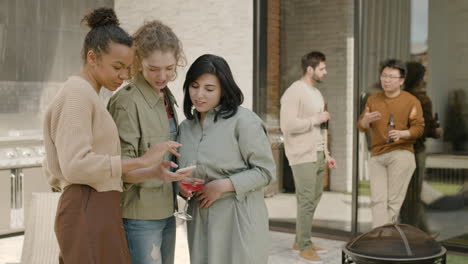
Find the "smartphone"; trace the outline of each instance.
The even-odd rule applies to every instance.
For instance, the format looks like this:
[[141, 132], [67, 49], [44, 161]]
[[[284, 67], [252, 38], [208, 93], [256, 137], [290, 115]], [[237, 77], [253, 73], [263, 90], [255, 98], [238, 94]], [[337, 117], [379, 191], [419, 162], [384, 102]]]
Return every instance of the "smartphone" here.
[[196, 167], [197, 166], [194, 165], [190, 166], [176, 170], [178, 171], [175, 172], [180, 174], [193, 171]]

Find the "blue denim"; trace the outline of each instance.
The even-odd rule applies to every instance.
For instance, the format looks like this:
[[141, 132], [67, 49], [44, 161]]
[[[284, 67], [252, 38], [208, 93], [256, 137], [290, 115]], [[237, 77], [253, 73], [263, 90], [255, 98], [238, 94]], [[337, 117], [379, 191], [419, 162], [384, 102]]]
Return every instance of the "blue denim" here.
[[159, 220], [148, 220], [130, 219], [124, 218], [123, 221], [129, 249], [132, 259], [132, 264], [174, 264], [174, 258], [176, 231], [175, 218], [172, 216], [168, 218]]
[[177, 125], [177, 121], [173, 118], [171, 118], [170, 120], [169, 118], [170, 135], [170, 139], [174, 141], [176, 141], [177, 137], [178, 130]]

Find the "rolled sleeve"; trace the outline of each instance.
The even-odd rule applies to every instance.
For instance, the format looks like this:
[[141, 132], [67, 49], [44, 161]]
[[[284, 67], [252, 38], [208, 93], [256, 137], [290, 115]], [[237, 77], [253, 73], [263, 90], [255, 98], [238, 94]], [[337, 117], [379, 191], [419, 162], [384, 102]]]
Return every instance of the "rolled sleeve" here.
[[112, 173], [111, 177], [114, 178], [120, 178], [122, 174], [122, 167], [121, 156], [112, 156], [110, 160], [111, 164], [111, 169]]
[[270, 181], [262, 175], [264, 173], [258, 169], [251, 169], [240, 173], [231, 175], [230, 179], [234, 187], [236, 195], [236, 199], [240, 201], [245, 197], [247, 193], [261, 188], [269, 184]]
[[271, 147], [268, 139], [266, 130], [260, 119], [259, 118], [253, 122], [245, 122], [241, 121], [237, 129], [238, 133], [238, 141], [241, 154], [249, 169], [237, 173], [230, 176], [230, 179], [234, 187], [236, 194], [236, 198], [239, 200], [243, 199], [247, 193], [261, 188], [266, 186], [275, 180], [275, 165], [271, 150]]

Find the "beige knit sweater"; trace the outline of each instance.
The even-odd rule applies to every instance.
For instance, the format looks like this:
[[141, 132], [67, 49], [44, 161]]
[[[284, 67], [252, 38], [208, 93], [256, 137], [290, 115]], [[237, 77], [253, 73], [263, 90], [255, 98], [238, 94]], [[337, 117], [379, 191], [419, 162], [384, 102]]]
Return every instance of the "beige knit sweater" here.
[[100, 192], [113, 190], [122, 191], [120, 145], [118, 133], [115, 123], [93, 87], [81, 77], [74, 76], [69, 78], [48, 107], [44, 122], [44, 142], [46, 153], [46, 158], [43, 164], [49, 182], [54, 188], [62, 189], [71, 184], [81, 184], [88, 185]]
[[320, 129], [320, 123], [318, 117], [319, 112], [323, 111], [323, 98], [320, 92], [315, 88], [308, 85], [304, 82], [300, 80], [293, 83], [284, 93], [281, 98], [280, 121], [280, 125], [284, 138], [285, 153], [291, 165], [317, 161], [317, 143], [324, 139], [324, 152], [327, 159], [329, 159], [327, 132]]

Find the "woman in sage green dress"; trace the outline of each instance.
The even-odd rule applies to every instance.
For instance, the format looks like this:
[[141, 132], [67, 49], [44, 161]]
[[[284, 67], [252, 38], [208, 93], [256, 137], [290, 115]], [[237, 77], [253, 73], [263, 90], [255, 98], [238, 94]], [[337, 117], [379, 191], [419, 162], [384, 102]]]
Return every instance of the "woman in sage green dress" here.
[[213, 55], [202, 55], [191, 66], [187, 73], [183, 87], [184, 91], [184, 113], [187, 119], [180, 125], [178, 141], [184, 145], [179, 149], [181, 156], [177, 161], [181, 168], [188, 166], [194, 161], [206, 171], [204, 188], [195, 193], [189, 204], [188, 213], [193, 216], [193, 220], [187, 222], [189, 247], [191, 264], [238, 264], [266, 264], [268, 260], [269, 241], [267, 208], [264, 201], [263, 188], [275, 180], [275, 165], [265, 127], [261, 119], [253, 112], [240, 106], [243, 101], [243, 94], [235, 82], [228, 64], [223, 58]]

